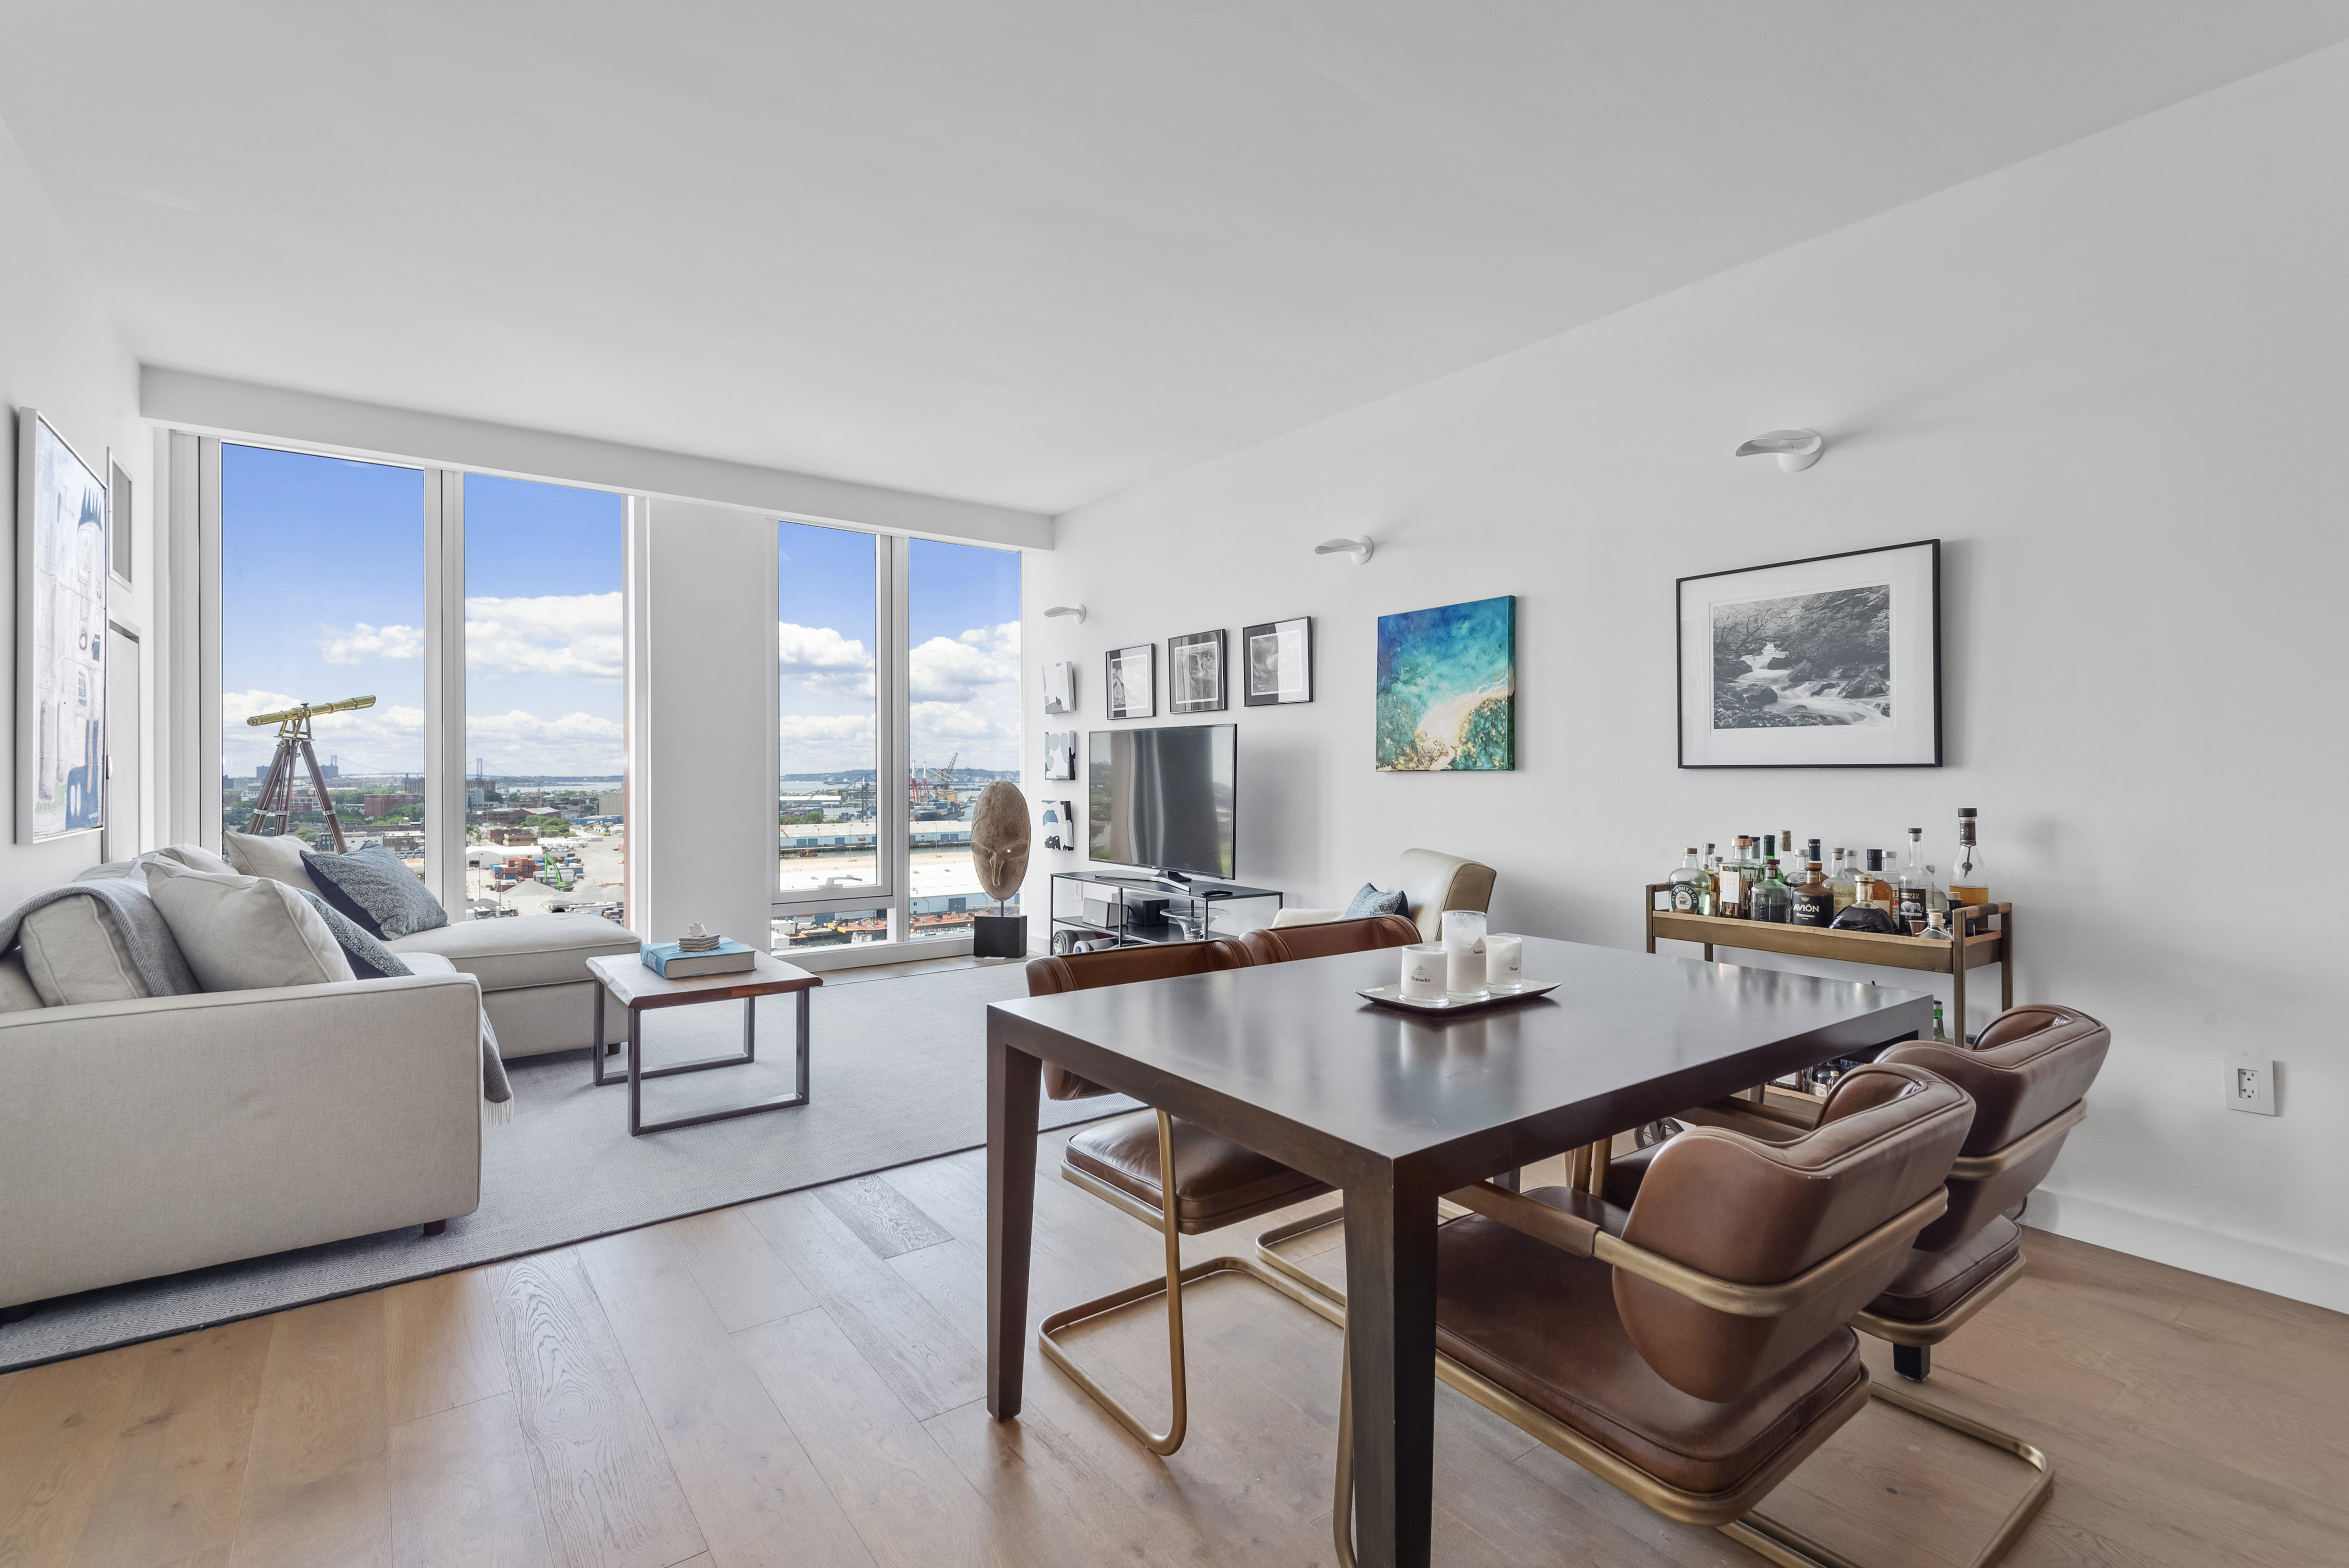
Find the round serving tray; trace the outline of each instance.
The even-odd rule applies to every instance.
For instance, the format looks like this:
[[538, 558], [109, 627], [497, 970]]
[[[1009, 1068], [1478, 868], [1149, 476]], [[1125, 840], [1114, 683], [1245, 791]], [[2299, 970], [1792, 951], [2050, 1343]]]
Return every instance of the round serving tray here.
[[1450, 995], [1426, 1000], [1404, 997], [1399, 984], [1360, 989], [1357, 995], [1373, 1002], [1419, 1014], [1462, 1014], [1477, 1012], [1540, 996], [1556, 989], [1560, 983], [1526, 984], [1515, 992], [1488, 992], [1484, 997], [1473, 998]]

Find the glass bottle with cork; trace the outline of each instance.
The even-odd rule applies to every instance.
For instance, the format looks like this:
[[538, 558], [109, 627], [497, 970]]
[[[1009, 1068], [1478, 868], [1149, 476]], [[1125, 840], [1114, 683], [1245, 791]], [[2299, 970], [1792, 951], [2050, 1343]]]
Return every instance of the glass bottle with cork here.
[[1753, 920], [1774, 923], [1787, 923], [1790, 918], [1791, 902], [1789, 891], [1783, 879], [1779, 861], [1773, 857], [1765, 860], [1763, 879], [1754, 892]]
[[1742, 919], [1746, 917], [1745, 902], [1749, 888], [1747, 863], [1750, 840], [1741, 835], [1734, 841], [1732, 859], [1724, 861], [1718, 875], [1718, 913], [1724, 918]]
[[1829, 881], [1834, 912], [1838, 913], [1857, 899], [1857, 869], [1847, 850], [1841, 847], [1833, 849], [1833, 868]]
[[[1977, 810], [1970, 807], [1959, 810], [1958, 845], [1949, 877], [1949, 897], [1953, 903], [1984, 907], [1991, 903], [1988, 881], [1977, 839]], [[1987, 929], [1987, 923], [1980, 923], [1976, 929]]]
[[1833, 900], [1833, 889], [1824, 872], [1818, 854], [1818, 841], [1813, 840], [1807, 845], [1808, 856], [1801, 877], [1789, 889], [1790, 904], [1789, 924], [1824, 929], [1831, 924], [1836, 909]]
[[1709, 842], [1704, 846], [1702, 870], [1699, 883], [1697, 913], [1713, 916], [1718, 911], [1718, 882], [1720, 861], [1715, 844]]
[[1932, 868], [1922, 861], [1922, 828], [1909, 830], [1910, 841], [1906, 863], [1897, 884], [1898, 905], [1894, 918], [1911, 934], [1922, 934], [1931, 917], [1939, 892], [1934, 881]]
[[1698, 850], [1692, 845], [1685, 850], [1684, 860], [1671, 874], [1668, 892], [1669, 907], [1674, 913], [1694, 913], [1698, 912], [1699, 896], [1703, 873]]

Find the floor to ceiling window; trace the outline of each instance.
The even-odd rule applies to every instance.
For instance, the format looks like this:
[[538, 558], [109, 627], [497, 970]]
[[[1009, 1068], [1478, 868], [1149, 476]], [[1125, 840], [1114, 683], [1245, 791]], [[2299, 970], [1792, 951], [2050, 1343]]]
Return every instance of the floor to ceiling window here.
[[882, 786], [876, 679], [877, 620], [886, 590], [887, 540], [854, 531], [786, 521], [778, 524], [778, 870], [772, 944], [781, 949], [873, 943], [888, 939], [888, 909], [880, 837]]
[[985, 904], [970, 855], [971, 809], [985, 782], [1018, 776], [1019, 563], [1018, 552], [785, 521], [778, 525], [778, 879], [775, 895], [774, 946], [795, 949], [969, 936], [972, 914]]
[[908, 841], [909, 936], [916, 940], [969, 934], [972, 913], [989, 904], [978, 883], [970, 847], [972, 808], [983, 786], [998, 778], [1018, 780], [1019, 761], [1019, 558], [1017, 552], [928, 540], [908, 540], [906, 647], [910, 777]]
[[[220, 449], [220, 508], [222, 826], [247, 831], [276, 745], [277, 727], [248, 725], [253, 716], [365, 696], [375, 699], [367, 708], [322, 715], [314, 719], [315, 749], [331, 804], [351, 846], [371, 840], [392, 849], [422, 875], [428, 849], [423, 808], [427, 714], [424, 696], [426, 473], [416, 469], [225, 443]], [[299, 769], [284, 830], [331, 849], [331, 833], [311, 778]]]
[[624, 500], [617, 494], [474, 473], [463, 479], [465, 692], [466, 896], [473, 914], [485, 917], [585, 910], [625, 916], [624, 664], [622, 593]]

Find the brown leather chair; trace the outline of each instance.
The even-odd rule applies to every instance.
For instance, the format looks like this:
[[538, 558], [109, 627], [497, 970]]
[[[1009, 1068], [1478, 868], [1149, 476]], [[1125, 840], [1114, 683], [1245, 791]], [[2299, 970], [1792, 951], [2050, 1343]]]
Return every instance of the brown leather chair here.
[[[1449, 1195], [1476, 1212], [1440, 1229], [1437, 1263], [1438, 1375], [1481, 1404], [1668, 1518], [1721, 1529], [1778, 1563], [1843, 1561], [1754, 1511], [1759, 1501], [1872, 1396], [1904, 1405], [1907, 1394], [1871, 1383], [1848, 1320], [1902, 1270], [1914, 1237], [1947, 1210], [1944, 1180], [1972, 1119], [1971, 1102], [1954, 1086], [1917, 1067], [1868, 1065], [1839, 1080], [1816, 1129], [1779, 1144], [1711, 1127], [1692, 1130], [1661, 1149], [1628, 1213], [1588, 1191], [1552, 1187], [1521, 1196], [1487, 1182]], [[1335, 1535], [1341, 1562], [1351, 1567], [1350, 1378], [1342, 1399]]]
[[[1237, 1224], [1331, 1191], [1325, 1183], [1159, 1110], [1142, 1110], [1084, 1127], [1068, 1140], [1061, 1171], [1063, 1179], [1160, 1232], [1164, 1241], [1165, 1274], [1047, 1316], [1040, 1326], [1040, 1348], [1152, 1451], [1167, 1456], [1181, 1447], [1188, 1422], [1181, 1286], [1226, 1271], [1247, 1274], [1336, 1322], [1339, 1314], [1326, 1303], [1250, 1259], [1223, 1255], [1184, 1268], [1179, 1238]], [[1070, 1326], [1162, 1294], [1166, 1299], [1173, 1412], [1166, 1431], [1155, 1434], [1081, 1368], [1054, 1337]], [[1218, 938], [1202, 942], [1139, 945], [1036, 959], [1026, 966], [1031, 996], [1249, 967], [1251, 955], [1240, 944]], [[1048, 1098], [1071, 1099], [1113, 1092], [1048, 1062], [1041, 1074]]]
[[1896, 1371], [1919, 1381], [1930, 1375], [1930, 1347], [1946, 1338], [2021, 1276], [2024, 1266], [2020, 1228], [2011, 1217], [2050, 1171], [2071, 1130], [2085, 1117], [2085, 1098], [2108, 1053], [2108, 1027], [2075, 1008], [2035, 1005], [2011, 1008], [1991, 1023], [1971, 1046], [1956, 1041], [1920, 1041], [1895, 1046], [1878, 1058], [1933, 1071], [1965, 1090], [1976, 1101], [1976, 1118], [1948, 1181], [1949, 1212], [1918, 1236], [1907, 1268], [1853, 1320], [1856, 1327], [1893, 1344]]
[[[1241, 941], [1256, 964], [1266, 965], [1409, 945], [1422, 941], [1421, 928], [1411, 919], [1394, 913], [1288, 927], [1261, 928], [1246, 934]], [[1343, 1292], [1284, 1257], [1275, 1248], [1280, 1243], [1343, 1221], [1343, 1205], [1288, 1222], [1263, 1233], [1257, 1238], [1256, 1259], [1341, 1308], [1346, 1301]]]

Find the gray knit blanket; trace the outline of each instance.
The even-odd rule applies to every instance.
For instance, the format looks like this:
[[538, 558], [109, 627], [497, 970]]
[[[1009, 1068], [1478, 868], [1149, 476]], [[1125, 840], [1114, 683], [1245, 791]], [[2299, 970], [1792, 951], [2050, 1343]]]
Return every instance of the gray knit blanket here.
[[98, 915], [118, 935], [135, 972], [150, 995], [191, 995], [202, 991], [166, 921], [143, 885], [126, 877], [78, 882], [38, 892], [0, 918], [0, 954], [16, 945], [22, 921], [34, 911], [64, 899], [78, 897], [91, 899]]

